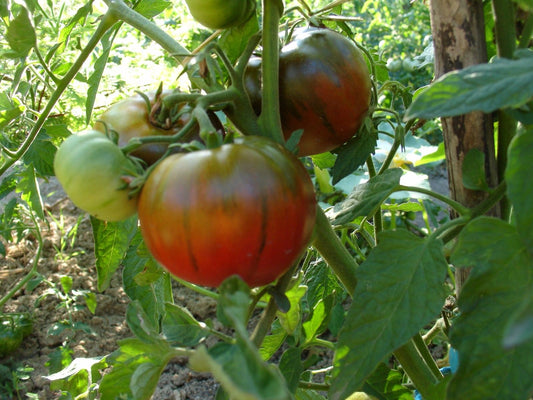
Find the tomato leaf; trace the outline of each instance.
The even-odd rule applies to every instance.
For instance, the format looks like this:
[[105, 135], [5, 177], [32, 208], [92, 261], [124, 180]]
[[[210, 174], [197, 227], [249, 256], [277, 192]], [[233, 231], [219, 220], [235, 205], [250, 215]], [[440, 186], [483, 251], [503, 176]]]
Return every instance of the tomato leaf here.
[[377, 175], [365, 183], [358, 185], [355, 189], [343, 202], [336, 204], [332, 210], [328, 213], [328, 217], [337, 225], [341, 225], [350, 222], [359, 216], [370, 216], [374, 214], [383, 202], [387, 199], [394, 189], [399, 184], [402, 174], [402, 170], [398, 168], [385, 170], [383, 174]]
[[446, 295], [444, 280], [447, 269], [447, 263], [443, 254], [443, 245], [441, 241], [430, 238], [422, 239], [406, 231], [399, 230], [382, 232], [378, 237], [378, 244], [356, 271], [358, 283], [353, 296], [353, 301], [340, 334], [334, 361], [334, 378], [330, 391], [330, 399], [343, 399], [360, 387], [364, 381], [387, 355], [406, 342], [424, 326], [439, 314]]
[[271, 358], [274, 354], [281, 346], [287, 336], [286, 332], [279, 322], [279, 320], [275, 320], [275, 321], [271, 327], [271, 333], [265, 337], [261, 346], [259, 350], [262, 359], [267, 360]]
[[36, 34], [26, 8], [21, 7], [20, 11], [14, 19], [10, 22], [5, 35], [5, 38], [11, 48], [16, 54], [13, 55], [16, 57], [26, 57], [32, 47], [34, 47], [36, 42]]
[[368, 158], [374, 151], [377, 144], [377, 134], [374, 128], [369, 126], [371, 121], [367, 119], [361, 129], [359, 133], [345, 144], [333, 152], [338, 154], [337, 158], [331, 172], [332, 174], [332, 183], [335, 184], [345, 177], [349, 175], [366, 162]]
[[[149, 400], [155, 389], [160, 375], [164, 368], [171, 359], [179, 354], [164, 340], [158, 340], [151, 343], [147, 343], [137, 338], [129, 338], [119, 341], [119, 349], [106, 358], [109, 364], [113, 366], [111, 371], [105, 374], [100, 384], [99, 391], [101, 398], [110, 399], [124, 398]], [[144, 378], [140, 380], [140, 376], [144, 373], [148, 375]]]
[[259, 31], [259, 25], [256, 13], [242, 25], [230, 28], [225, 30], [219, 40], [218, 43], [231, 62], [235, 62], [239, 57], [246, 47], [250, 38]]
[[452, 263], [458, 267], [473, 267], [469, 277], [463, 287], [458, 302], [460, 313], [451, 331], [451, 344], [459, 353], [459, 366], [450, 383], [448, 390], [448, 398], [466, 398], [470, 400], [503, 399], [516, 400], [528, 398], [533, 388], [533, 365], [530, 358], [533, 353], [533, 339], [529, 338], [511, 349], [505, 349], [503, 345], [505, 329], [509, 321], [526, 300], [531, 301], [533, 290], [533, 261], [516, 228], [499, 219], [486, 217], [480, 217], [466, 226], [459, 236], [457, 244], [451, 256]]
[[412, 392], [403, 385], [404, 374], [394, 369], [392, 369], [383, 363], [380, 363], [369, 378], [366, 380], [362, 390], [370, 395], [374, 396], [379, 399], [388, 400], [412, 400]]
[[290, 392], [294, 392], [297, 388], [300, 380], [300, 375], [304, 372], [304, 368], [301, 357], [302, 355], [302, 348], [298, 347], [291, 347], [284, 351], [280, 359], [279, 363], [279, 367], [281, 372], [285, 378], [288, 387]]
[[57, 150], [56, 146], [51, 141], [49, 137], [44, 130], [41, 130], [32, 144], [23, 157], [23, 161], [27, 165], [31, 163], [34, 167], [38, 175], [42, 177], [53, 176], [54, 172], [53, 163], [55, 154]]
[[288, 335], [293, 334], [298, 327], [301, 321], [301, 300], [305, 294], [307, 289], [306, 286], [302, 286], [294, 285], [290, 290], [286, 292], [287, 297], [290, 302], [290, 307], [287, 312], [277, 311], [277, 315], [282, 326], [285, 330]]
[[87, 95], [85, 107], [86, 111], [86, 123], [89, 124], [91, 117], [97, 92], [104, 72], [111, 49], [114, 38], [120, 26], [118, 24], [117, 27], [108, 31], [101, 39], [102, 47], [102, 53], [96, 60], [94, 63], [94, 71], [88, 79], [89, 87], [87, 91]]
[[156, 16], [165, 10], [168, 6], [172, 4], [171, 2], [163, 0], [142, 0], [134, 7], [135, 11], [136, 11], [148, 19], [152, 18]]
[[279, 372], [274, 366], [263, 361], [254, 345], [247, 338], [242, 337], [237, 340], [237, 344], [219, 343], [208, 349], [204, 346], [199, 347], [189, 361], [192, 368], [197, 371], [204, 372], [211, 372], [227, 393], [231, 393], [231, 399], [238, 400], [260, 399], [279, 400], [285, 400], [291, 398], [285, 382]]
[[43, 204], [39, 186], [32, 163], [20, 172], [20, 179], [18, 183], [16, 191], [21, 193], [21, 197], [35, 213], [38, 217], [44, 220], [45, 218]]
[[236, 276], [233, 276], [223, 281], [219, 288], [219, 298], [217, 304], [217, 315], [223, 324], [230, 326], [241, 332], [245, 332], [248, 315], [248, 309], [250, 302], [250, 289], [240, 277]]
[[132, 237], [137, 228], [137, 218], [133, 217], [119, 222], [104, 222], [91, 216], [91, 223], [93, 231], [97, 274], [97, 287], [100, 292], [108, 288], [112, 277], [122, 261], [127, 250]]
[[408, 109], [405, 115], [405, 120], [418, 117], [426, 119], [455, 116], [474, 111], [492, 112], [498, 109], [519, 107], [528, 102], [533, 95], [533, 52], [523, 52], [521, 58], [515, 60], [503, 59], [497, 59], [492, 63], [475, 65], [464, 69], [447, 73], [419, 94]]
[[531, 154], [533, 154], [533, 126], [514, 137], [508, 148], [509, 158], [505, 173], [505, 178], [507, 182], [507, 192], [510, 200], [513, 205], [513, 213], [515, 218], [517, 230], [520, 235], [520, 239], [525, 242], [529, 251], [533, 254], [533, 232], [531, 228], [533, 225], [533, 187], [531, 184], [531, 172], [528, 166], [531, 162]]
[[171, 302], [173, 298], [172, 293], [171, 279], [169, 274], [158, 265], [150, 254], [141, 236], [139, 230], [133, 239], [124, 259], [123, 282], [124, 289], [126, 293], [132, 300], [137, 301], [141, 304], [152, 324], [158, 325], [161, 317], [165, 312], [165, 302]]
[[162, 323], [162, 332], [165, 336], [167, 340], [171, 342], [173, 346], [194, 346], [200, 343], [202, 339], [209, 335], [209, 330], [205, 329], [205, 325], [196, 320], [187, 309], [171, 303], [165, 303], [165, 314]]
[[465, 156], [462, 167], [463, 179], [463, 184], [467, 189], [484, 191], [488, 191], [489, 187], [486, 180], [485, 167], [485, 154], [481, 151], [477, 149], [471, 149]]

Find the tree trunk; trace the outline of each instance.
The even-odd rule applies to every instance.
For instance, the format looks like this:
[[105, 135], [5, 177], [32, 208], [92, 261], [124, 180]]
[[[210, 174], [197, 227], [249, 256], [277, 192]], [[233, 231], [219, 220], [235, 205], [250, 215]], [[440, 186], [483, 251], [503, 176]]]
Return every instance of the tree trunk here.
[[[483, 5], [482, 0], [430, 0], [431, 25], [434, 42], [435, 58], [435, 74], [437, 78], [448, 72], [477, 64], [487, 62]], [[462, 183], [462, 166], [465, 155], [472, 149], [477, 149], [485, 153], [485, 166], [487, 181], [490, 187], [497, 185], [497, 168], [495, 159], [492, 116], [479, 112], [474, 112], [456, 117], [443, 118], [442, 122], [451, 197], [468, 207], [477, 205], [485, 196], [484, 192], [466, 189]], [[456, 291], [459, 292], [468, 274], [467, 270], [461, 269], [456, 272]]]

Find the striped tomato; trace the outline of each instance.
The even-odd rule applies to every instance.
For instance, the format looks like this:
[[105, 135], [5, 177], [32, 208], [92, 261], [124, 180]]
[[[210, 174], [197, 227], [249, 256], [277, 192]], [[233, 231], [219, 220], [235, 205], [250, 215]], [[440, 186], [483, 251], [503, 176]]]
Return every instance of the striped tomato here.
[[[316, 154], [331, 150], [341, 145], [357, 133], [369, 109], [371, 96], [371, 81], [368, 69], [362, 54], [353, 42], [339, 33], [326, 29], [309, 29], [295, 35], [294, 39], [281, 50], [279, 61], [279, 97], [282, 128], [286, 139], [296, 130], [303, 129], [303, 134], [299, 143], [299, 155], [303, 156]], [[252, 57], [245, 73], [245, 86], [255, 111], [259, 113], [261, 105], [260, 60]]]
[[156, 259], [173, 274], [187, 281], [206, 286], [216, 287], [229, 276], [237, 274], [252, 287], [264, 285], [273, 281], [289, 268], [301, 255], [310, 241], [315, 219], [316, 205], [313, 185], [305, 169], [296, 157], [271, 141], [257, 137], [246, 137], [241, 142], [223, 145], [219, 148], [169, 156], [156, 166], [149, 176], [141, 192], [138, 209], [142, 235], [148, 248]]

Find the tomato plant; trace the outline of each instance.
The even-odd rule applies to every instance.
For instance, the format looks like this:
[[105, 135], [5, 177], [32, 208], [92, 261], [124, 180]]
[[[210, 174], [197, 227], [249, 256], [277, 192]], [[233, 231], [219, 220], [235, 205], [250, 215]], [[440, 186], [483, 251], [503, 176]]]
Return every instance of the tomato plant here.
[[[286, 139], [296, 130], [303, 129], [303, 134], [299, 143], [299, 155], [302, 156], [320, 153], [331, 150], [341, 145], [357, 133], [369, 109], [371, 97], [371, 82], [368, 69], [363, 56], [354, 43], [339, 33], [326, 29], [310, 29], [296, 34], [293, 40], [282, 48], [279, 58], [279, 97], [282, 128]], [[260, 62], [256, 59], [251, 59], [246, 73], [245, 84], [254, 110], [260, 110]]]
[[156, 259], [172, 273], [185, 280], [207, 286], [217, 286], [227, 277], [237, 274], [251, 286], [260, 286], [272, 282], [290, 267], [299, 257], [310, 240], [315, 218], [316, 204], [313, 186], [305, 168], [292, 154], [265, 139], [254, 137], [249, 137], [237, 143], [224, 145], [218, 148], [183, 154], [171, 155], [156, 166], [149, 176], [142, 190], [139, 203], [139, 217], [143, 236], [148, 247]]
[[[185, 102], [180, 103], [173, 107], [172, 112], [167, 120], [159, 122], [157, 113], [161, 110], [161, 100], [173, 91], [165, 90], [156, 98], [156, 92], [150, 92], [145, 95], [150, 104], [139, 94], [124, 99], [112, 105], [102, 114], [98, 118], [93, 127], [94, 129], [105, 133], [107, 129], [115, 131], [118, 135], [118, 147], [125, 147], [131, 139], [160, 135], [166, 136], [178, 133], [191, 119], [191, 106]], [[153, 164], [164, 155], [168, 148], [169, 143], [158, 142], [160, 143], [144, 143], [129, 153], [141, 159], [149, 165]], [[179, 142], [186, 142], [200, 139], [198, 126], [196, 124], [192, 131], [185, 135]], [[220, 131], [225, 130], [214, 112], [207, 111], [210, 119], [216, 129]]]
[[57, 178], [72, 201], [80, 208], [97, 218], [109, 221], [119, 221], [136, 213], [137, 197], [130, 197], [124, 177], [135, 173], [135, 166], [107, 136], [99, 131], [90, 130], [81, 133], [72, 135], [63, 142], [57, 151], [54, 161], [54, 169]]
[[251, 0], [186, 0], [187, 5], [192, 16], [201, 24], [211, 29], [223, 29], [239, 25], [247, 20], [255, 9], [255, 2]]

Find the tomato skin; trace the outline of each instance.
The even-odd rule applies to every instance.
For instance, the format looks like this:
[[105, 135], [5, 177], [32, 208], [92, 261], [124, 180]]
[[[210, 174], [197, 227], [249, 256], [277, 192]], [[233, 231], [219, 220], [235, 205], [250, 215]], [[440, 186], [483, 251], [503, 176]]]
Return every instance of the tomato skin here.
[[[341, 145], [357, 133], [369, 109], [371, 96], [371, 81], [366, 63], [361, 53], [354, 43], [339, 33], [326, 29], [310, 29], [295, 35], [294, 39], [281, 50], [279, 62], [279, 84], [280, 110], [282, 127], [286, 140], [295, 130], [303, 129], [303, 134], [299, 144], [299, 157], [316, 154], [331, 150]], [[260, 104], [260, 93], [256, 93], [258, 85], [250, 84], [258, 73], [260, 66], [255, 60], [254, 64], [249, 64], [245, 78], [245, 83], [252, 105], [256, 111]]]
[[219, 29], [224, 29], [239, 25], [247, 20], [255, 9], [255, 3], [251, 0], [186, 0], [187, 5], [191, 14], [195, 20], [206, 27], [214, 30]]
[[[171, 135], [176, 134], [191, 118], [190, 112], [182, 114], [175, 125], [170, 129], [164, 129], [151, 123], [149, 117], [149, 111], [145, 100], [138, 94], [122, 100], [112, 105], [101, 115], [93, 126], [93, 129], [106, 133], [106, 128], [116, 131], [119, 137], [118, 142], [119, 147], [124, 147], [133, 138], [139, 138], [160, 135]], [[168, 143], [146, 143], [131, 152], [130, 154], [143, 160], [149, 165], [151, 165], [165, 154], [168, 147]], [[152, 107], [154, 105], [155, 99], [155, 93], [151, 92], [147, 94]], [[170, 91], [164, 91], [162, 97], [170, 93]]]
[[[118, 133], [118, 147], [125, 147], [131, 139], [153, 136], [174, 135], [190, 121], [191, 113], [186, 109], [191, 107], [186, 103], [178, 103], [176, 113], [181, 113], [170, 129], [165, 129], [155, 125], [150, 121], [149, 111], [145, 99], [138, 94], [122, 100], [112, 105], [101, 115], [93, 126], [93, 129], [106, 133], [106, 128], [113, 130]], [[169, 143], [145, 143], [128, 154], [141, 159], [148, 165], [152, 165], [165, 154], [168, 148]], [[208, 109], [207, 113], [215, 129], [224, 135], [224, 127], [214, 112]], [[182, 143], [200, 139], [198, 125], [188, 135], [179, 141]], [[155, 92], [146, 93], [152, 108], [155, 102]], [[165, 90], [161, 95], [161, 99], [170, 94], [172, 90]], [[174, 152], [178, 152], [180, 148], [176, 148]]]
[[170, 156], [157, 165], [148, 178], [142, 190], [139, 202], [139, 218], [143, 237], [148, 248], [156, 259], [173, 274], [187, 281], [206, 286], [216, 287], [229, 276], [237, 274], [250, 286], [261, 286], [274, 281], [294, 263], [305, 249], [311, 237], [316, 215], [316, 203], [313, 185], [305, 169], [299, 160], [280, 146], [266, 139], [257, 137], [247, 137], [238, 143], [224, 145], [220, 148]]
[[130, 198], [128, 190], [120, 190], [125, 184], [122, 178], [126, 175], [131, 175], [135, 169], [134, 165], [106, 135], [98, 131], [90, 130], [69, 137], [62, 143], [56, 153], [54, 161], [54, 168], [56, 176], [73, 203], [81, 209], [100, 219], [108, 221], [117, 221], [125, 219], [136, 213], [137, 197]]

